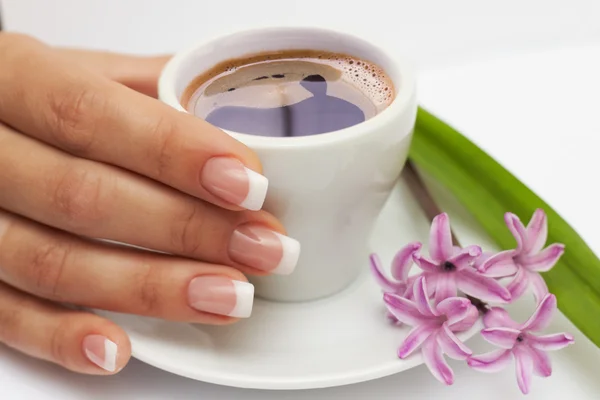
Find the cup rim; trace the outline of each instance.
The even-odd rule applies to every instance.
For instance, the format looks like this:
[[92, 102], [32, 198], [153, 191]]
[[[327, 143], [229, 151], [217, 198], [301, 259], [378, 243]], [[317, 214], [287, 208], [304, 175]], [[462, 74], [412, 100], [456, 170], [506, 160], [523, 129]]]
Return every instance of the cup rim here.
[[356, 125], [338, 130], [315, 135], [292, 137], [275, 137], [252, 135], [220, 128], [234, 138], [255, 149], [266, 149], [292, 147], [307, 147], [320, 146], [348, 141], [367, 135], [371, 132], [376, 131], [389, 124], [397, 115], [401, 115], [408, 111], [416, 94], [416, 78], [413, 66], [401, 55], [385, 46], [365, 40], [345, 31], [309, 26], [272, 26], [270, 27], [245, 29], [207, 39], [202, 40], [176, 53], [164, 66], [159, 77], [158, 84], [159, 99], [163, 102], [182, 112], [189, 113], [181, 104], [175, 89], [176, 72], [183, 61], [200, 48], [209, 47], [224, 39], [244, 34], [273, 33], [291, 31], [304, 31], [315, 33], [343, 35], [354, 41], [370, 47], [376, 51], [386, 55], [400, 71], [402, 82], [401, 90], [397, 90], [394, 100], [383, 110], [371, 118]]

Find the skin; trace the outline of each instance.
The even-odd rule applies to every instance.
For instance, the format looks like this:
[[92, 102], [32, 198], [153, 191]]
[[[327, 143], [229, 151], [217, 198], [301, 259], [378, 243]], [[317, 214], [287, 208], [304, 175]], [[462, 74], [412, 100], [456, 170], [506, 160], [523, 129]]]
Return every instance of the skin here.
[[[131, 357], [129, 338], [119, 326], [96, 315], [61, 305], [68, 304], [187, 322], [221, 325], [237, 321], [233, 318], [195, 311], [187, 303], [187, 287], [192, 278], [204, 275], [221, 275], [246, 282], [245, 274], [265, 274], [231, 261], [227, 252], [229, 237], [239, 224], [257, 222], [285, 234], [282, 225], [269, 213], [244, 211], [209, 194], [198, 182], [204, 163], [215, 156], [235, 157], [249, 168], [261, 173], [260, 161], [250, 149], [204, 121], [168, 107], [155, 99], [157, 78], [168, 57], [137, 57], [108, 53], [52, 48], [28, 36], [0, 33], [0, 207], [0, 342], [32, 356], [53, 362], [75, 372], [102, 375], [112, 374], [91, 363], [80, 348], [83, 338], [91, 334], [103, 335], [118, 345], [117, 371], [121, 370]], [[101, 241], [97, 237], [173, 254], [167, 255]]]

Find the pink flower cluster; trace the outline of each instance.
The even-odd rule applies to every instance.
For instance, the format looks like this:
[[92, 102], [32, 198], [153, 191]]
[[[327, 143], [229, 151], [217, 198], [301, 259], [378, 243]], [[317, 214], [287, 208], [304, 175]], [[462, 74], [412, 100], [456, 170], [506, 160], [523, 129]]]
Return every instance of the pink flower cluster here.
[[[547, 378], [551, 373], [551, 363], [546, 351], [562, 349], [573, 342], [573, 336], [564, 333], [547, 335], [534, 334], [547, 327], [557, 306], [556, 297], [550, 293], [540, 273], [551, 269], [564, 252], [564, 244], [553, 244], [544, 248], [548, 231], [547, 218], [543, 210], [537, 209], [526, 228], [517, 216], [511, 213], [505, 214], [505, 221], [516, 242], [516, 248], [495, 254], [486, 253], [478, 246], [456, 247], [453, 243], [449, 219], [445, 213], [436, 216], [432, 223], [429, 240], [429, 258], [420, 253], [422, 245], [417, 242], [406, 245], [397, 254], [392, 262], [390, 278], [384, 271], [378, 256], [371, 254], [371, 271], [384, 293], [383, 298], [388, 311], [388, 318], [396, 323], [413, 327], [398, 349], [398, 356], [404, 359], [420, 349], [425, 363], [436, 378], [449, 386], [454, 380], [453, 372], [445, 360], [444, 355], [457, 360], [465, 360], [469, 366], [479, 371], [492, 372], [502, 370], [514, 357], [519, 387], [524, 394], [529, 393], [532, 374]], [[501, 306], [477, 308], [469, 298], [500, 305], [508, 304], [524, 295], [529, 287], [538, 306], [531, 318], [522, 324], [513, 321]], [[481, 355], [473, 355], [470, 349], [457, 338], [456, 333], [471, 329], [477, 320], [480, 312], [484, 312], [482, 337], [500, 349]], [[421, 270], [416, 274], [409, 274], [415, 264]], [[505, 286], [501, 283], [506, 280], [510, 282]], [[460, 297], [461, 292], [469, 297]]]

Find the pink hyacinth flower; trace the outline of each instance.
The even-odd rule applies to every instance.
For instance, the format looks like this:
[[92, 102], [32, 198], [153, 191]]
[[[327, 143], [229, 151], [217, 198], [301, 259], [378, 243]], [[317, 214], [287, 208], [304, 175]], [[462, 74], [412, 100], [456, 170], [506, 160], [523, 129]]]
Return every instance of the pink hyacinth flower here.
[[429, 248], [430, 259], [417, 254], [413, 256], [415, 263], [424, 271], [424, 275], [431, 294], [435, 294], [435, 302], [439, 303], [449, 297], [457, 296], [458, 290], [484, 301], [505, 303], [511, 300], [510, 292], [500, 284], [494, 278], [483, 276], [472, 266], [482, 254], [480, 246], [468, 246], [463, 249], [453, 246], [449, 218], [446, 212], [438, 215], [433, 219], [430, 231]]
[[470, 329], [478, 318], [478, 312], [468, 299], [460, 297], [451, 297], [445, 299], [435, 306], [431, 306], [427, 292], [425, 277], [421, 276], [415, 280], [413, 287], [413, 301], [392, 293], [384, 293], [384, 300], [390, 312], [400, 321], [413, 327], [401, 345], [398, 350], [398, 357], [404, 359], [420, 348], [425, 363], [433, 375], [444, 384], [451, 385], [454, 380], [454, 374], [444, 358], [444, 354], [458, 360], [465, 360], [472, 354], [471, 350], [460, 341], [454, 333]]
[[548, 292], [548, 288], [540, 273], [550, 270], [564, 253], [565, 245], [556, 243], [544, 248], [548, 232], [547, 216], [542, 209], [536, 209], [526, 229], [517, 216], [511, 213], [505, 213], [505, 221], [509, 229], [516, 240], [517, 246], [514, 250], [503, 251], [489, 258], [479, 266], [479, 271], [488, 276], [496, 278], [515, 276], [507, 286], [513, 301], [522, 296], [529, 286], [531, 287], [535, 298], [538, 303]]
[[552, 371], [550, 359], [546, 353], [548, 351], [561, 349], [573, 343], [573, 337], [566, 333], [562, 333], [538, 336], [533, 333], [543, 330], [549, 325], [552, 315], [557, 307], [556, 297], [548, 293], [541, 301], [531, 317], [523, 325], [512, 320], [503, 308], [493, 308], [487, 312], [483, 319], [486, 329], [481, 331], [482, 336], [489, 342], [501, 348], [501, 349], [477, 356], [470, 356], [467, 361], [469, 366], [477, 370], [485, 372], [495, 372], [503, 369], [514, 356], [516, 363], [516, 371], [518, 386], [525, 395], [529, 392], [533, 373], [544, 378], [550, 376]]

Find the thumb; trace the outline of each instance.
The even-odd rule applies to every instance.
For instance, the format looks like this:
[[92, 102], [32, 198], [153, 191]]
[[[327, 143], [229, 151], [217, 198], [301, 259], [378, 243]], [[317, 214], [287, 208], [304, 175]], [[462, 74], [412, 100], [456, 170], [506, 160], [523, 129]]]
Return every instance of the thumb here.
[[110, 52], [70, 49], [57, 49], [57, 51], [72, 62], [84, 67], [98, 74], [102, 75], [122, 84], [134, 90], [152, 97], [157, 97], [157, 84], [158, 78], [162, 69], [171, 56], [139, 56], [122, 54]]

